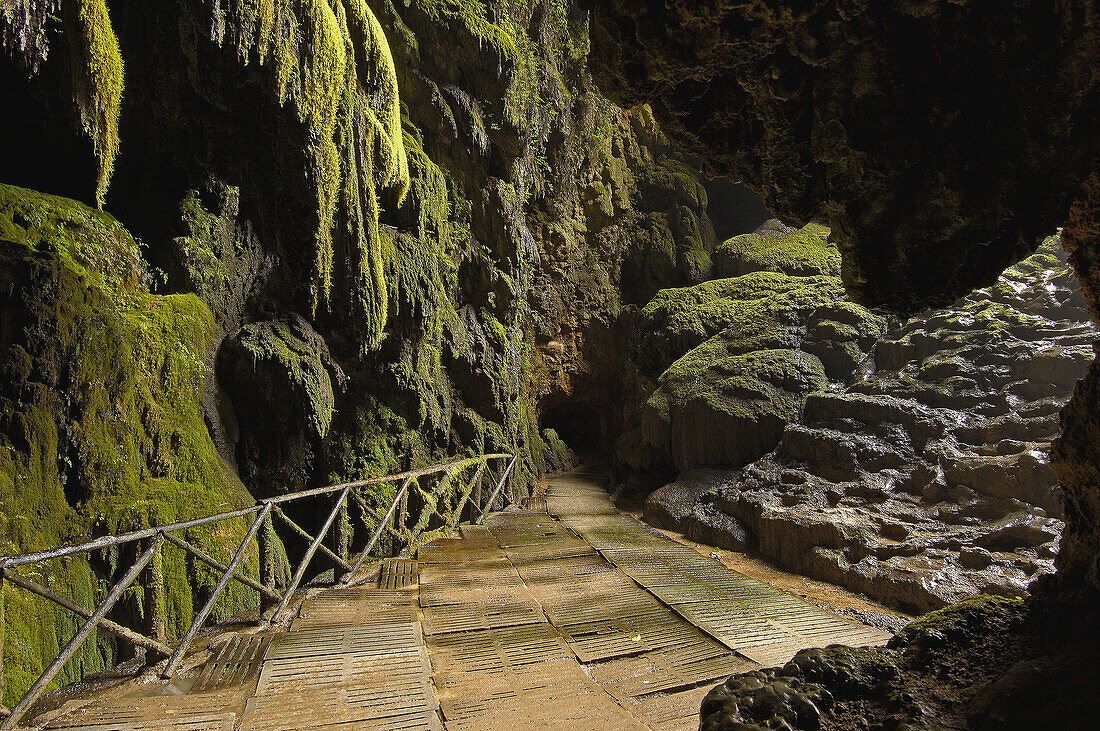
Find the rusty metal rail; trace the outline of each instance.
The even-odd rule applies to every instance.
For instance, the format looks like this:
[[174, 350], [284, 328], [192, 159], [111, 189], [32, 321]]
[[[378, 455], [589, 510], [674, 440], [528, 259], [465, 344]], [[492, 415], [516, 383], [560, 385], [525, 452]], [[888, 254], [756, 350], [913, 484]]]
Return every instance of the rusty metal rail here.
[[[156, 526], [119, 535], [107, 535], [82, 544], [0, 558], [0, 592], [4, 581], [59, 605], [84, 620], [80, 628], [10, 712], [0, 706], [0, 731], [13, 730], [97, 627], [147, 652], [146, 657], [169, 658], [160, 672], [166, 679], [176, 671], [227, 586], [234, 580], [259, 594], [261, 622], [276, 623], [282, 618], [318, 551], [335, 567], [334, 581], [347, 584], [385, 534], [391, 537], [393, 547], [415, 545], [420, 534], [434, 526], [452, 528], [460, 522], [467, 505], [480, 523], [501, 497], [505, 506], [513, 499], [505, 488], [514, 473], [517, 456], [501, 453], [465, 458], [402, 473], [302, 491], [261, 500], [255, 506], [164, 526]], [[107, 615], [126, 591], [143, 573], [167, 544], [221, 573], [219, 580], [183, 637], [172, 648], [164, 637], [165, 617], [152, 619], [154, 639], [107, 619]], [[17, 573], [20, 567], [127, 545], [135, 542], [141, 555], [94, 609], [86, 609], [74, 601]], [[244, 517], [253, 521], [228, 564], [223, 564], [177, 534], [191, 529]], [[279, 539], [274, 518], [289, 530], [289, 534], [309, 543], [289, 582], [280, 587], [274, 567], [275, 547]], [[334, 497], [333, 506], [315, 536], [308, 533], [279, 506], [318, 497]], [[375, 522], [373, 534], [353, 564], [349, 562], [349, 497], [359, 506], [364, 526], [369, 526], [368, 518]], [[401, 482], [401, 487], [381, 516], [358, 491], [364, 488]], [[490, 462], [506, 461], [491, 495], [483, 501], [482, 486]], [[261, 573], [258, 581], [240, 571], [256, 541]], [[409, 495], [415, 492], [421, 507], [415, 519], [409, 514]], [[3, 626], [0, 622], [0, 693], [3, 689]], [[151, 571], [149, 581], [163, 582], [160, 571]], [[439, 476], [427, 490], [419, 481]], [[473, 475], [467, 480], [460, 478], [472, 469]]]

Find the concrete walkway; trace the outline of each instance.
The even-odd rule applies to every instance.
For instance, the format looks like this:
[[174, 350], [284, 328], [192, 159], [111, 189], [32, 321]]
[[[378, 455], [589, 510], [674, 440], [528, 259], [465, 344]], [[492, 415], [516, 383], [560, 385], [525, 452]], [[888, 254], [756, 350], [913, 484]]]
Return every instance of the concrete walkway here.
[[204, 668], [190, 694], [96, 703], [58, 718], [48, 728], [87, 731], [165, 729], [285, 730], [432, 729], [476, 730], [565, 729], [572, 731], [630, 729], [695, 730], [700, 700], [712, 686], [734, 672], [786, 663], [800, 648], [838, 643], [861, 645], [884, 643], [889, 635], [816, 608], [787, 593], [741, 575], [653, 531], [614, 509], [596, 474], [578, 471], [550, 479], [544, 513], [512, 511], [491, 516], [486, 527], [463, 527], [461, 538], [439, 539], [419, 549], [417, 559], [387, 559], [372, 585], [330, 590], [306, 601], [288, 633], [271, 640], [229, 643]]

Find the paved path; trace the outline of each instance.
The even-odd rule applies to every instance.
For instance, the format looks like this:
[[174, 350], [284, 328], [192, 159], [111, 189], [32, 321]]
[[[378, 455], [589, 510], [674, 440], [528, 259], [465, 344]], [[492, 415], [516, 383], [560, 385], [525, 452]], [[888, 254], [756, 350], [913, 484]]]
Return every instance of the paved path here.
[[[506, 512], [491, 516], [486, 527], [463, 527], [461, 538], [437, 540], [419, 549], [417, 559], [387, 559], [372, 586], [330, 590], [306, 601], [288, 633], [272, 640], [241, 640], [230, 643], [205, 667], [190, 694], [93, 705], [56, 721], [50, 728], [95, 731], [102, 729], [238, 729], [242, 731], [397, 729], [507, 730], [560, 728], [572, 731], [631, 729], [695, 730], [700, 700], [713, 685], [733, 672], [785, 663], [799, 648], [837, 643], [859, 645], [884, 643], [890, 636], [819, 609], [762, 582], [749, 579], [617, 512], [595, 474], [580, 471], [550, 479], [545, 512]], [[240, 684], [255, 684], [255, 692], [241, 693]]]

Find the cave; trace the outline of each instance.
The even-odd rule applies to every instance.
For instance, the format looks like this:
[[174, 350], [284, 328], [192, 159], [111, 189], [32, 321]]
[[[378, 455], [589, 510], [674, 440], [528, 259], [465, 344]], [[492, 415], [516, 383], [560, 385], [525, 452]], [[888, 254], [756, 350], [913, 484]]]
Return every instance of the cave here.
[[[1094, 0], [915, 0], [911, 2], [634, 0], [142, 2], [134, 0], [9, 0], [0, 6], [0, 130], [6, 142], [0, 180], [0, 717], [110, 727], [116, 714], [222, 713], [216, 721], [259, 730], [289, 707], [316, 711], [336, 697], [374, 699], [280, 724], [403, 719], [413, 726], [758, 729], [1090, 728], [1095, 725], [1100, 486], [1100, 10]], [[345, 669], [370, 665], [351, 628], [399, 624], [418, 700], [388, 703], [387, 672], [361, 673], [320, 691], [310, 632], [346, 633]], [[241, 519], [283, 497], [345, 485], [350, 508], [331, 524], [362, 558], [352, 586], [339, 586], [342, 546]], [[514, 706], [497, 687], [517, 649], [545, 687], [578, 691]], [[199, 700], [238, 648], [275, 647], [209, 708]], [[196, 621], [210, 631], [182, 677], [154, 661]], [[268, 613], [274, 588], [296, 589], [294, 563], [318, 550], [285, 622]], [[326, 499], [285, 510], [308, 533], [329, 525]], [[125, 576], [131, 584], [104, 622], [82, 619]], [[159, 542], [163, 526], [178, 526], [197, 553]], [[497, 649], [479, 666], [459, 646], [467, 639]], [[83, 693], [101, 682], [122, 686], [110, 702]], [[69, 663], [50, 663], [88, 620]], [[188, 521], [240, 510], [217, 530]], [[52, 551], [90, 539], [94, 547], [59, 560]], [[240, 582], [220, 581], [219, 568], [239, 559]], [[137, 530], [143, 542], [103, 548]]]
[[572, 451], [586, 461], [597, 461], [609, 452], [609, 442], [606, 423], [596, 405], [577, 401], [541, 407], [539, 421], [540, 430], [552, 429]]

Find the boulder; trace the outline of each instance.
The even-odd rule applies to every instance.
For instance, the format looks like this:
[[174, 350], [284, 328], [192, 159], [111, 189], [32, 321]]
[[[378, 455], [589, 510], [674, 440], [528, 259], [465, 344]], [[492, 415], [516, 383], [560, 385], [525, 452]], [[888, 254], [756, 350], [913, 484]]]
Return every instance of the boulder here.
[[[1048, 461], [1049, 444], [1058, 432], [1057, 412], [1069, 397], [1072, 384], [1085, 373], [1097, 335], [1066, 266], [1057, 239], [1051, 239], [1032, 257], [1007, 271], [995, 286], [975, 292], [948, 309], [926, 312], [899, 325], [886, 337], [867, 347], [859, 338], [850, 341], [867, 350], [877, 370], [857, 372], [848, 386], [825, 389], [806, 396], [801, 415], [788, 421], [773, 452], [747, 466], [688, 515], [707, 515], [701, 526], [721, 526], [717, 511], [736, 521], [730, 543], [740, 543], [745, 532], [755, 537], [758, 550], [787, 568], [867, 594], [875, 599], [912, 611], [927, 611], [976, 592], [1021, 596], [1035, 577], [1054, 571], [1051, 548], [1062, 530], [1061, 489]], [[844, 303], [830, 307], [830, 318], [842, 320]], [[695, 389], [704, 394], [713, 378], [699, 378]], [[706, 450], [708, 442], [697, 436], [693, 449]]]

